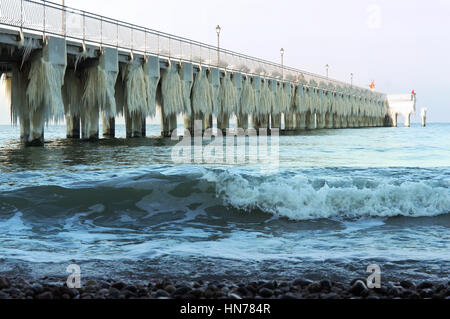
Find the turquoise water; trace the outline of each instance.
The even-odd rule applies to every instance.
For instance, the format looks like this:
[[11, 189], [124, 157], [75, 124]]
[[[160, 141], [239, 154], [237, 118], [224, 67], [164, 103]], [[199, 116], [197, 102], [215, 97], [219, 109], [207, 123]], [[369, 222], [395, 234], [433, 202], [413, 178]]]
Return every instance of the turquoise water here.
[[[447, 280], [450, 260], [450, 124], [431, 124], [426, 128], [383, 128], [311, 131], [300, 135], [279, 137], [278, 156], [238, 162], [179, 163], [172, 157], [176, 141], [161, 138], [103, 140], [96, 143], [64, 140], [65, 127], [52, 126], [46, 129], [46, 147], [24, 149], [18, 141], [19, 130], [8, 126], [0, 126], [0, 273], [64, 276], [67, 265], [78, 262], [86, 276], [111, 276], [140, 279], [156, 276], [193, 277], [295, 277], [301, 274], [313, 278], [351, 278], [364, 274], [368, 264], [380, 264], [385, 277], [396, 278]], [[259, 141], [255, 138], [236, 139], [248, 148]], [[159, 125], [148, 127], [149, 135], [159, 135]], [[124, 137], [124, 126], [118, 126], [118, 137]]]

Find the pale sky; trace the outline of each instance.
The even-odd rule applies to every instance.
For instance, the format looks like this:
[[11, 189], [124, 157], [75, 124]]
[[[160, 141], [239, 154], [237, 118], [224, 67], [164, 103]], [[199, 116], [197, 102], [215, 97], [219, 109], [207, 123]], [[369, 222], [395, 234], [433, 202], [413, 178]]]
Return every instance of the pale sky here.
[[[413, 121], [418, 121], [421, 107], [428, 107], [429, 121], [438, 122], [450, 122], [450, 104], [448, 96], [450, 90], [450, 0], [342, 0], [338, 1], [260, 0], [192, 0], [188, 1], [88, 0], [66, 0], [66, 5], [144, 26], [157, 30], [216, 45], [216, 24], [222, 26], [221, 43], [223, 48], [276, 62], [280, 61], [280, 47], [285, 49], [285, 64], [311, 72], [325, 74], [325, 65], [330, 64], [330, 77], [349, 82], [351, 72], [355, 74], [355, 84], [367, 87], [372, 80], [376, 81], [377, 91], [388, 93], [409, 93], [414, 89], [418, 95], [418, 113]], [[0, 124], [9, 124], [9, 115], [4, 104], [0, 101]]]

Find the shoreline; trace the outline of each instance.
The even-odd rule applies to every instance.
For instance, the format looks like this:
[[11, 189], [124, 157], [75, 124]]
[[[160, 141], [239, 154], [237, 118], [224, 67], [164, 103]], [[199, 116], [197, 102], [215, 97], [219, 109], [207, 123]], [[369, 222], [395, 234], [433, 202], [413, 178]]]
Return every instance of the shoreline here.
[[446, 283], [426, 281], [420, 282], [414, 282], [407, 280], [386, 283], [379, 289], [369, 289], [366, 284], [366, 279], [356, 278], [348, 283], [332, 281], [328, 279], [317, 281], [300, 278], [293, 280], [267, 280], [253, 281], [245, 280], [179, 281], [167, 279], [148, 281], [143, 281], [139, 284], [112, 280], [92, 279], [83, 281], [81, 289], [69, 289], [63, 278], [44, 278], [40, 280], [25, 280], [19, 277], [0, 277], [0, 300], [5, 299], [99, 299], [184, 299], [188, 300], [211, 299], [320, 299], [450, 299], [450, 280]]

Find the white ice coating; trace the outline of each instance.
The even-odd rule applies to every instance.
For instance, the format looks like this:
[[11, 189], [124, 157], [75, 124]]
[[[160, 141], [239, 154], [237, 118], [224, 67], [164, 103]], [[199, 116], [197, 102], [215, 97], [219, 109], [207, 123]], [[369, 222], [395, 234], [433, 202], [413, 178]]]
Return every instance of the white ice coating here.
[[183, 85], [178, 72], [177, 69], [169, 65], [169, 68], [165, 70], [162, 75], [162, 81], [161, 85], [164, 115], [166, 116], [182, 114], [191, 115], [191, 108], [185, 107], [183, 96]]
[[63, 98], [65, 109], [65, 114], [68, 116], [81, 116], [82, 106], [81, 100], [83, 93], [82, 86], [82, 82], [76, 71], [69, 69], [66, 71], [63, 89], [62, 94], [63, 92]]
[[219, 91], [219, 98], [220, 112], [224, 114], [230, 114], [230, 115], [234, 112], [237, 107], [237, 92], [235, 86], [231, 80], [229, 72], [225, 72], [225, 76], [221, 79], [221, 83]]
[[208, 79], [210, 86], [210, 91], [212, 102], [212, 110], [214, 111], [211, 113], [217, 116], [219, 115], [221, 111], [221, 107], [220, 84], [220, 73], [219, 76], [219, 80], [216, 86], [213, 83], [213, 74], [211, 71], [208, 75]]
[[236, 114], [242, 114], [247, 115], [255, 113], [256, 107], [255, 93], [252, 86], [250, 77], [244, 77], [242, 90], [240, 100], [239, 106], [237, 109]]
[[117, 72], [110, 72], [106, 71], [99, 65], [86, 69], [85, 74], [85, 79], [84, 92], [82, 98], [82, 102], [84, 111], [87, 112], [92, 108], [96, 108], [100, 107], [104, 114], [109, 117], [113, 117], [117, 114], [115, 95], [115, 84], [118, 76]]
[[199, 72], [195, 76], [194, 84], [192, 90], [192, 110], [194, 114], [200, 114], [209, 115], [213, 113], [213, 102], [212, 91], [210, 83], [206, 75], [206, 69], [200, 67]]
[[52, 121], [56, 122], [64, 118], [64, 107], [61, 89], [63, 85], [66, 66], [54, 65], [43, 58], [37, 58], [32, 61], [28, 77], [29, 81], [28, 87], [26, 93], [28, 105], [28, 112], [32, 117], [37, 114], [46, 123]]
[[257, 103], [257, 107], [255, 112], [257, 116], [260, 116], [270, 114], [271, 111], [274, 103], [274, 97], [269, 87], [269, 84], [267, 80], [263, 80], [265, 81], [262, 81], [261, 88], [259, 96], [259, 103]]
[[156, 114], [156, 98], [157, 88], [160, 80], [160, 76], [150, 76], [148, 71], [149, 66], [148, 61], [144, 63], [144, 70], [148, 70], [145, 72], [144, 78], [146, 90], [147, 104], [146, 102], [147, 108], [146, 112], [147, 116], [154, 117]]
[[125, 108], [130, 116], [140, 116], [145, 117], [149, 114], [147, 94], [148, 90], [148, 87], [146, 82], [143, 68], [141, 64], [132, 62], [127, 64], [124, 68], [122, 72], [122, 80], [125, 86], [124, 95]]

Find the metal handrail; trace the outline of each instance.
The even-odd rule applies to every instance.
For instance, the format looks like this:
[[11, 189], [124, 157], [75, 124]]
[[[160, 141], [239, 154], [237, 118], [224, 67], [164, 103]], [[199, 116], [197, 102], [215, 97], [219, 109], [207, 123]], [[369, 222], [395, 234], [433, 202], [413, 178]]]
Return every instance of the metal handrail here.
[[[193, 40], [158, 31], [104, 16], [73, 8], [49, 1], [39, 0], [2, 0], [2, 3], [7, 3], [20, 9], [20, 23], [4, 23], [1, 18], [0, 24], [13, 26], [28, 30], [60, 36], [84, 42], [96, 43], [102, 46], [113, 46], [119, 49], [128, 50], [138, 53], [149, 54], [201, 64], [207, 66], [223, 68], [232, 71], [238, 71], [249, 74], [263, 76], [269, 78], [277, 78], [283, 73], [282, 81], [295, 82], [286, 79], [286, 74], [297, 79], [301, 76], [307, 76], [318, 83], [323, 82], [341, 86], [343, 89], [352, 88], [369, 92], [374, 96], [385, 99], [385, 95], [378, 92], [373, 92], [368, 89], [349, 84], [344, 82], [309, 72], [286, 66], [280, 64], [224, 49]], [[24, 4], [43, 6], [44, 15], [41, 27], [33, 25], [24, 14]], [[271, 68], [276, 71], [264, 73], [252, 73], [259, 70], [253, 70], [243, 63], [237, 67], [219, 65], [224, 61], [228, 57], [258, 64], [263, 69]], [[59, 14], [61, 25], [61, 33], [53, 31], [47, 27], [47, 19], [49, 9], [56, 10]], [[70, 30], [67, 19], [68, 15], [81, 18], [83, 31], [81, 37]], [[100, 39], [96, 39], [86, 34], [87, 18], [100, 23], [99, 29]], [[115, 43], [111, 43], [104, 38], [105, 31], [104, 26], [108, 24], [115, 27], [116, 33]], [[127, 46], [121, 45], [120, 28], [127, 30], [131, 36], [131, 44]], [[206, 59], [202, 59], [202, 50], [209, 50], [208, 55], [211, 63], [211, 50], [218, 58], [217, 64], [205, 63]], [[148, 35], [157, 37], [157, 52], [148, 51]], [[180, 41], [180, 57], [171, 56], [171, 41]], [[134, 45], [135, 38], [134, 33], [142, 32], [144, 36], [143, 46], [143, 50]], [[182, 44], [188, 45], [190, 49], [189, 59], [183, 59]], [[193, 57], [193, 48], [200, 50], [200, 57]], [[161, 41], [168, 41], [168, 47], [161, 46]], [[337, 88], [333, 90], [317, 87], [320, 89], [337, 92]], [[242, 67], [250, 68], [244, 71]]]

